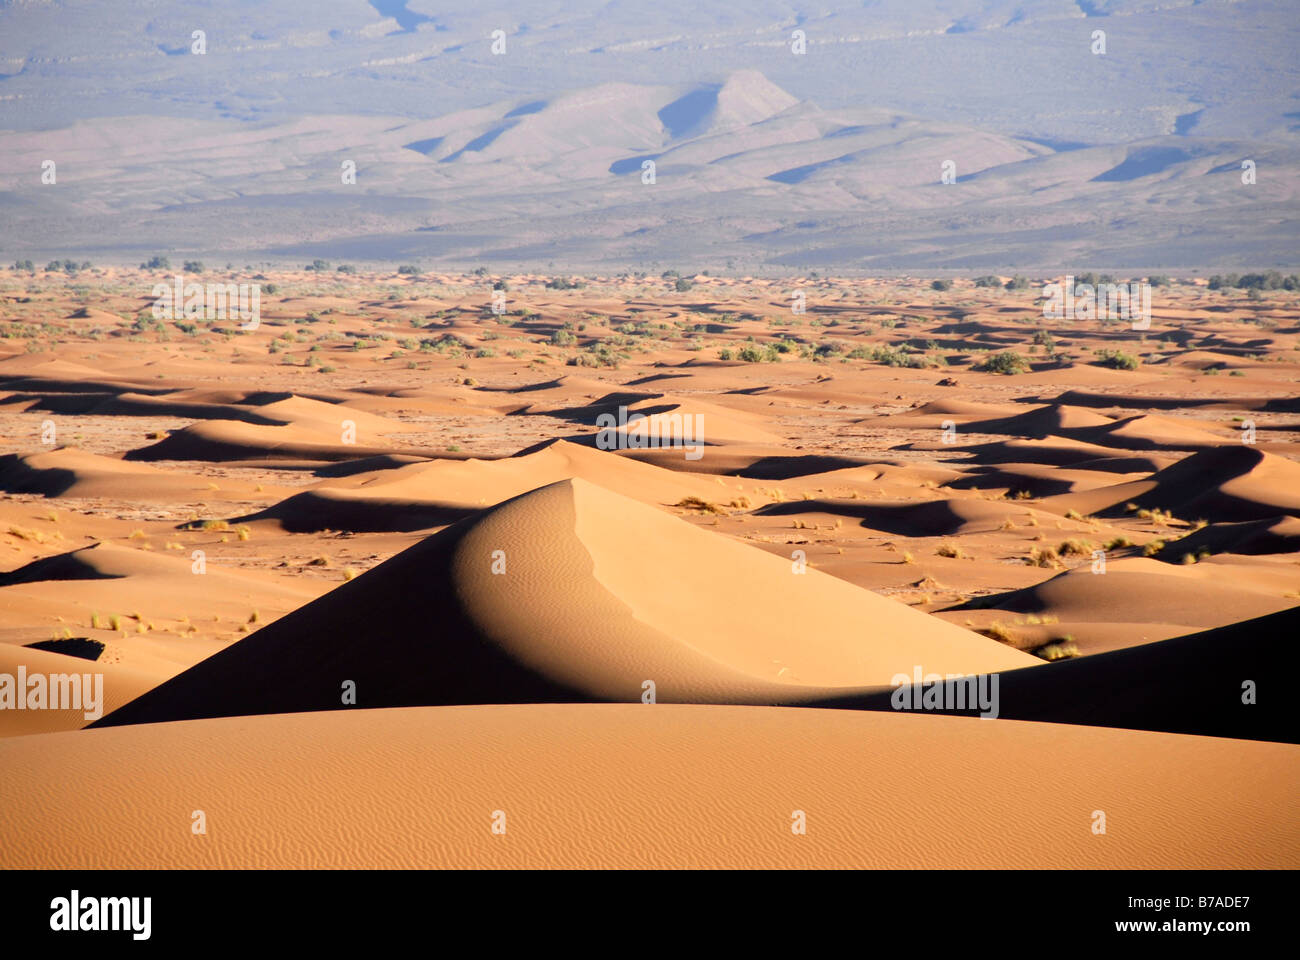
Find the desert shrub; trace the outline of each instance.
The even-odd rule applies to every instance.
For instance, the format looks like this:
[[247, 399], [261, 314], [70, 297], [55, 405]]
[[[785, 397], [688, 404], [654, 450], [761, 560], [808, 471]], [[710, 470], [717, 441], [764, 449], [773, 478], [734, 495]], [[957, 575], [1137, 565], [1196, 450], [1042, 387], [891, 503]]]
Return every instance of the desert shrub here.
[[1026, 359], [1013, 351], [1003, 351], [989, 356], [979, 365], [978, 369], [988, 372], [1006, 375], [1020, 374], [1029, 371], [1030, 365]]
[[567, 362], [570, 365], [586, 367], [606, 367], [617, 368], [624, 357], [607, 344], [597, 344], [585, 351], [569, 358]]
[[756, 345], [750, 344], [742, 347], [737, 351], [736, 358], [742, 361], [752, 363], [757, 363], [764, 362], [775, 359], [775, 351], [772, 351], [773, 356], [769, 356], [768, 351]]
[[1141, 364], [1138, 357], [1117, 349], [1104, 349], [1097, 352], [1096, 356], [1100, 364], [1116, 369], [1129, 370], [1137, 370]]

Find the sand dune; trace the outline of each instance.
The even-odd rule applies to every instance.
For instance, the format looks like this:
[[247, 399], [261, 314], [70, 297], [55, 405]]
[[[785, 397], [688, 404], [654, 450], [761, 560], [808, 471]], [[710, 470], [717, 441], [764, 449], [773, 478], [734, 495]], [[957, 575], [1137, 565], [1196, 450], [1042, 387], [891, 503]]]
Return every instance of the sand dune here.
[[[1288, 639], [1300, 626], [1300, 607], [1293, 607], [1273, 614], [1165, 640], [1055, 663], [1043, 668], [1010, 671], [999, 675], [999, 716], [1005, 720], [1029, 720], [1293, 743], [1300, 742], [1292, 702], [1285, 687], [1300, 665], [1300, 656]], [[881, 691], [822, 702], [845, 708], [896, 711], [897, 691]], [[1295, 760], [1278, 769], [1279, 776], [1295, 769]], [[939, 710], [942, 714], [973, 711]]]
[[[583, 867], [937, 867], [1287, 868], [1300, 861], [1292, 808], [1300, 780], [1295, 746], [1015, 721], [764, 707], [618, 704], [558, 704], [427, 708], [221, 719], [18, 738], [0, 742], [0, 862], [6, 867]], [[206, 836], [190, 832], [194, 810], [204, 811]], [[793, 811], [804, 811], [806, 834], [792, 833]], [[1107, 817], [1104, 836], [1091, 832], [1098, 809]]]
[[873, 503], [854, 500], [830, 500], [810, 499], [768, 505], [755, 512], [759, 515], [785, 516], [811, 512], [820, 512], [859, 519], [863, 526], [893, 534], [916, 536], [942, 536], [998, 530], [1008, 520], [1022, 521], [1035, 512], [1011, 503], [998, 503], [974, 499], [943, 499], [914, 503]]
[[992, 422], [1017, 416], [1022, 413], [1023, 408], [1015, 404], [994, 404], [963, 400], [941, 399], [923, 404], [906, 413], [864, 418], [854, 421], [855, 425], [869, 425], [887, 428], [926, 428], [941, 429], [943, 420], [951, 420], [960, 426], [980, 422]]
[[40, 559], [9, 572], [0, 574], [0, 586], [51, 581], [117, 579], [137, 576], [166, 575], [176, 572], [179, 567], [188, 565], [188, 561], [180, 561], [175, 558], [141, 550], [133, 550], [106, 543], [98, 543], [90, 546]]
[[240, 420], [245, 422], [266, 425], [274, 425], [284, 422], [262, 414], [254, 408], [241, 406], [235, 403], [217, 403], [195, 402], [177, 399], [174, 394], [150, 395], [130, 392], [114, 393], [50, 393], [13, 394], [7, 402], [23, 403], [28, 412], [46, 411], [67, 416], [124, 416]]
[[1300, 464], [1241, 444], [1230, 444], [1196, 453], [1155, 473], [1146, 480], [1046, 499], [1041, 504], [1045, 509], [1060, 510], [1074, 509], [1082, 513], [1094, 513], [1121, 508], [1130, 502], [1141, 508], [1160, 508], [1181, 518], [1217, 521], [1243, 521], [1272, 518], [1283, 514], [1300, 515]]
[[[343, 442], [347, 420], [356, 420], [346, 411], [339, 411], [337, 423], [329, 430], [319, 420], [308, 425], [265, 426], [233, 421], [216, 420], [197, 423], [176, 432], [154, 444], [126, 452], [125, 459], [151, 461], [168, 460], [225, 461], [279, 459], [301, 461], [339, 461], [386, 454], [428, 456], [428, 451], [401, 448], [391, 445], [375, 445], [384, 438], [377, 436], [366, 437], [357, 427], [355, 444]], [[455, 454], [438, 454], [455, 458]]]
[[230, 522], [249, 523], [265, 520], [275, 521], [283, 530], [292, 533], [314, 533], [324, 531], [372, 532], [409, 532], [445, 526], [478, 512], [482, 507], [432, 499], [413, 499], [384, 495], [383, 490], [369, 491], [323, 488], [295, 494], [266, 509], [250, 514], [230, 518]]
[[[0, 709], [0, 738], [80, 729], [92, 721], [86, 717], [92, 707], [102, 713], [108, 713], [134, 699], [157, 684], [160, 678], [152, 672], [115, 664], [108, 664], [11, 643], [0, 643], [0, 673], [12, 677], [16, 692], [22, 689], [16, 685], [20, 667], [24, 669], [27, 680], [39, 675], [46, 691], [48, 709]], [[82, 698], [82, 688], [91, 699], [78, 699], [77, 706], [54, 710], [53, 694], [49, 693], [51, 683], [62, 687], [62, 681], [50, 679], [79, 674], [83, 678], [77, 683], [77, 697]], [[85, 674], [102, 676], [102, 703], [94, 680], [86, 681]], [[73, 703], [59, 699], [60, 705]]]
[[1089, 410], [1056, 404], [1046, 406], [989, 419], [966, 420], [961, 424], [964, 431], [972, 433], [1003, 434], [1026, 438], [1044, 438], [1052, 436], [1073, 437], [1078, 431], [1112, 426], [1114, 421], [1110, 418], [1096, 414]]
[[[670, 470], [742, 477], [759, 480], [780, 480], [817, 475], [837, 470], [873, 465], [872, 458], [840, 455], [808, 454], [792, 454], [784, 446], [748, 445], [728, 445], [709, 449], [707, 455], [698, 460], [686, 459], [680, 449], [660, 448], [619, 450], [621, 456]], [[594, 445], [594, 437], [569, 437], [574, 443]]]
[[[1024, 439], [976, 444], [960, 447], [962, 451], [969, 453], [973, 462], [984, 464], [1019, 463], [1034, 463], [1051, 466], [1067, 466], [1080, 468], [1090, 464], [1093, 468], [1127, 473], [1143, 470], [1156, 470], [1175, 461], [1171, 458], [1163, 458], [1152, 456], [1133, 456], [1117, 449], [1079, 440], [1050, 436], [1038, 439]], [[942, 444], [917, 443], [906, 445], [905, 449], [932, 450], [944, 449]]]
[[858, 422], [887, 428], [904, 427], [939, 427], [945, 419], [958, 423], [959, 433], [1008, 435], [1031, 440], [1059, 437], [1113, 449], [1134, 450], [1198, 450], [1233, 441], [1237, 437], [1226, 431], [1216, 431], [1216, 425], [1184, 418], [1172, 418], [1149, 414], [1140, 414], [1118, 419], [1105, 416], [1086, 408], [1057, 404], [1051, 404], [1008, 416], [1000, 416], [989, 419], [973, 419], [965, 415], [929, 411], [930, 404], [909, 415], [873, 418]]
[[300, 425], [327, 432], [337, 431], [343, 419], [354, 423], [358, 437], [372, 438], [413, 429], [410, 425], [346, 405], [331, 403], [296, 395], [285, 395], [281, 398], [259, 404], [256, 409], [264, 416], [276, 422], [288, 425]]
[[1284, 596], [1282, 585], [1292, 582], [1283, 575], [1279, 583], [1270, 584], [1265, 577], [1229, 578], [1222, 567], [1210, 566], [1192, 569], [1140, 557], [1109, 560], [1103, 574], [1094, 574], [1088, 565], [1065, 571], [1029, 588], [981, 599], [980, 605], [1023, 613], [1052, 614], [1065, 621], [1162, 622], [1170, 620], [1202, 627], [1218, 626], [1293, 607], [1297, 599]]
[[11, 493], [33, 493], [48, 496], [108, 496], [155, 483], [165, 487], [172, 478], [153, 468], [84, 452], [75, 448], [60, 448], [44, 453], [30, 455], [8, 454], [0, 458], [0, 488]]
[[49, 359], [49, 354], [25, 356], [13, 356], [0, 360], [0, 389], [12, 391], [115, 393], [132, 391], [147, 394], [167, 393], [180, 385], [163, 380], [151, 383], [130, 378], [105, 377], [102, 369], [58, 359]]
[[1212, 395], [1170, 396], [1107, 393], [1099, 393], [1081, 390], [1070, 390], [1059, 395], [1060, 403], [1078, 406], [1153, 409], [1214, 408], [1232, 410], [1251, 410], [1285, 412], [1300, 412], [1300, 398], [1278, 398]]
[[[703, 443], [776, 444], [782, 438], [753, 415], [694, 397], [679, 397], [669, 394], [616, 392], [606, 394], [589, 403], [574, 407], [542, 408], [535, 405], [516, 411], [557, 417], [575, 422], [599, 427], [602, 414], [612, 416], [618, 421], [612, 431], [620, 440], [619, 447], [631, 446], [647, 437], [673, 438], [685, 431], [688, 438], [693, 438], [697, 428]], [[673, 446], [681, 446], [679, 439]], [[620, 409], [625, 410], [620, 419]]]
[[216, 489], [209, 481], [199, 476], [163, 471], [146, 465], [93, 454], [74, 448], [60, 448], [44, 453], [27, 455], [11, 454], [0, 457], [0, 489], [10, 493], [38, 494], [47, 497], [62, 497], [135, 499], [145, 497], [157, 500], [184, 498], [227, 499], [250, 495], [253, 484], [235, 482]]
[[152, 676], [155, 685], [216, 652], [247, 628], [253, 614], [262, 624], [317, 597], [328, 584], [264, 571], [244, 571], [224, 565], [219, 556], [208, 557], [200, 576], [191, 558], [102, 543], [36, 560], [0, 576], [0, 606], [22, 626], [5, 629], [6, 640], [22, 643], [48, 639], [52, 633], [87, 637], [106, 644], [100, 662], [129, 667]]
[[996, 466], [970, 468], [968, 472], [950, 481], [945, 485], [954, 490], [976, 489], [980, 490], [1001, 489], [1011, 492], [1025, 492], [1032, 496], [1040, 497], [1086, 491], [1114, 485], [1116, 481], [1115, 473], [1120, 466], [1135, 468], [1135, 472], [1127, 474], [1133, 481], [1146, 478], [1140, 464], [1115, 458], [1102, 461], [1085, 461], [1072, 468], [1030, 463], [1007, 463]]
[[1142, 414], [1126, 418], [1109, 425], [1083, 429], [1071, 432], [1081, 439], [1116, 448], [1135, 450], [1203, 450], [1238, 441], [1238, 435], [1226, 430], [1212, 431], [1209, 425], [1201, 425], [1179, 418], [1172, 418], [1151, 414]]
[[1176, 561], [1188, 554], [1196, 556], [1207, 550], [1213, 554], [1227, 553], [1247, 555], [1300, 553], [1300, 517], [1289, 516], [1234, 523], [1214, 523], [1171, 542], [1155, 557], [1162, 560]]
[[647, 503], [669, 506], [692, 496], [702, 499], [726, 497], [726, 492], [715, 483], [687, 474], [673, 473], [606, 452], [561, 440], [548, 442], [530, 453], [495, 460], [421, 461], [324, 482], [313, 489], [292, 496], [260, 512], [234, 519], [247, 522], [272, 519], [291, 532], [310, 532], [326, 529], [360, 531], [410, 531], [445, 525], [545, 484], [577, 476]]
[[315, 476], [323, 478], [335, 478], [350, 477], [360, 474], [369, 474], [429, 461], [431, 457], [400, 454], [380, 454], [354, 460], [331, 462], [318, 465], [313, 472]]
[[234, 420], [264, 426], [295, 424], [319, 430], [334, 431], [342, 419], [352, 419], [359, 433], [374, 435], [401, 432], [412, 428], [407, 424], [348, 406], [283, 392], [226, 389], [222, 390], [177, 390], [164, 393], [141, 393], [128, 390], [117, 392], [68, 392], [20, 393], [12, 395], [5, 402], [24, 404], [28, 411], [48, 411], [67, 415], [106, 416], [170, 417], [213, 420]]
[[567, 374], [548, 380], [505, 387], [484, 387], [486, 393], [505, 393], [533, 403], [579, 400], [583, 399], [594, 400], [609, 394], [611, 385], [606, 381], [574, 374]]
[[364, 706], [572, 700], [638, 700], [648, 679], [664, 702], [793, 702], [830, 689], [882, 684], [919, 663], [961, 672], [1029, 665], [1034, 658], [819, 572], [793, 573], [792, 562], [724, 539], [578, 478], [532, 491], [427, 539], [370, 572], [222, 652], [105, 719], [110, 724], [340, 707], [343, 681], [354, 681]]

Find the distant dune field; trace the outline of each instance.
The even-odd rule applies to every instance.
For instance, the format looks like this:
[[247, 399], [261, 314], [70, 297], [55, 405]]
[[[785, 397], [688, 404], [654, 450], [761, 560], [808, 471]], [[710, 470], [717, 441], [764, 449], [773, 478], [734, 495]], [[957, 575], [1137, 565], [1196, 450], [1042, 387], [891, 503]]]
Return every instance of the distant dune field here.
[[[97, 701], [0, 711], [0, 865], [117, 867], [542, 866], [1295, 868], [1300, 857], [1293, 803], [1300, 765], [1285, 685], [1295, 670], [1300, 587], [1299, 300], [1286, 289], [1255, 299], [1190, 280], [1159, 287], [1149, 331], [1095, 320], [1045, 320], [1032, 292], [963, 279], [944, 291], [921, 279], [804, 281], [805, 315], [769, 282], [736, 278], [588, 276], [573, 290], [544, 275], [272, 273], [259, 326], [149, 319], [151, 271], [96, 268], [74, 278], [3, 272], [9, 337], [0, 342], [0, 677], [103, 677]], [[490, 310], [490, 282], [508, 284], [508, 311]], [[194, 810], [204, 810], [209, 833], [190, 833]], [[971, 700], [926, 700], [960, 686]]]

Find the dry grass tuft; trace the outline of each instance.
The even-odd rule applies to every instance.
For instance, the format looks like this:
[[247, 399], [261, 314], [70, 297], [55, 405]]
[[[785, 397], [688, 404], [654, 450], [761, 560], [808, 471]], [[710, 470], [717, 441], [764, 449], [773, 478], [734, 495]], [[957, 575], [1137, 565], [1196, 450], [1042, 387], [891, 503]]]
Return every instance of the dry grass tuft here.
[[708, 501], [696, 496], [687, 496], [674, 505], [679, 508], [699, 511], [712, 514], [726, 515], [726, 510], [718, 504]]
[[1033, 650], [1033, 654], [1049, 662], [1064, 659], [1070, 659], [1078, 657], [1080, 653], [1072, 635], [1066, 635], [1062, 638], [1056, 639]]
[[1051, 547], [1035, 547], [1030, 549], [1028, 561], [1030, 565], [1045, 568], [1059, 568], [1061, 564], [1056, 550]]

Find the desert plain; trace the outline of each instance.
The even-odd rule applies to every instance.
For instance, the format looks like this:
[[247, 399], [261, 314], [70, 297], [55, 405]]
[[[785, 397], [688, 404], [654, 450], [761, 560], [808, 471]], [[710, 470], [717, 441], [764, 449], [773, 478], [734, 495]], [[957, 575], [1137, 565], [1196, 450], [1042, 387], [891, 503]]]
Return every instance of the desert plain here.
[[[1214, 289], [1190, 274], [1154, 287], [1149, 327], [1100, 318], [1045, 319], [1038, 294], [1045, 279], [867, 278], [414, 273], [367, 267], [345, 273], [263, 267], [188, 279], [261, 284], [260, 319], [155, 316], [153, 289], [168, 273], [112, 267], [0, 276], [0, 675], [103, 675], [99, 709], [0, 709], [0, 865], [8, 867], [1300, 867], [1300, 756], [1289, 706], [1300, 608], [1300, 292]], [[988, 679], [995, 709], [897, 709], [900, 689], [930, 676]]]

